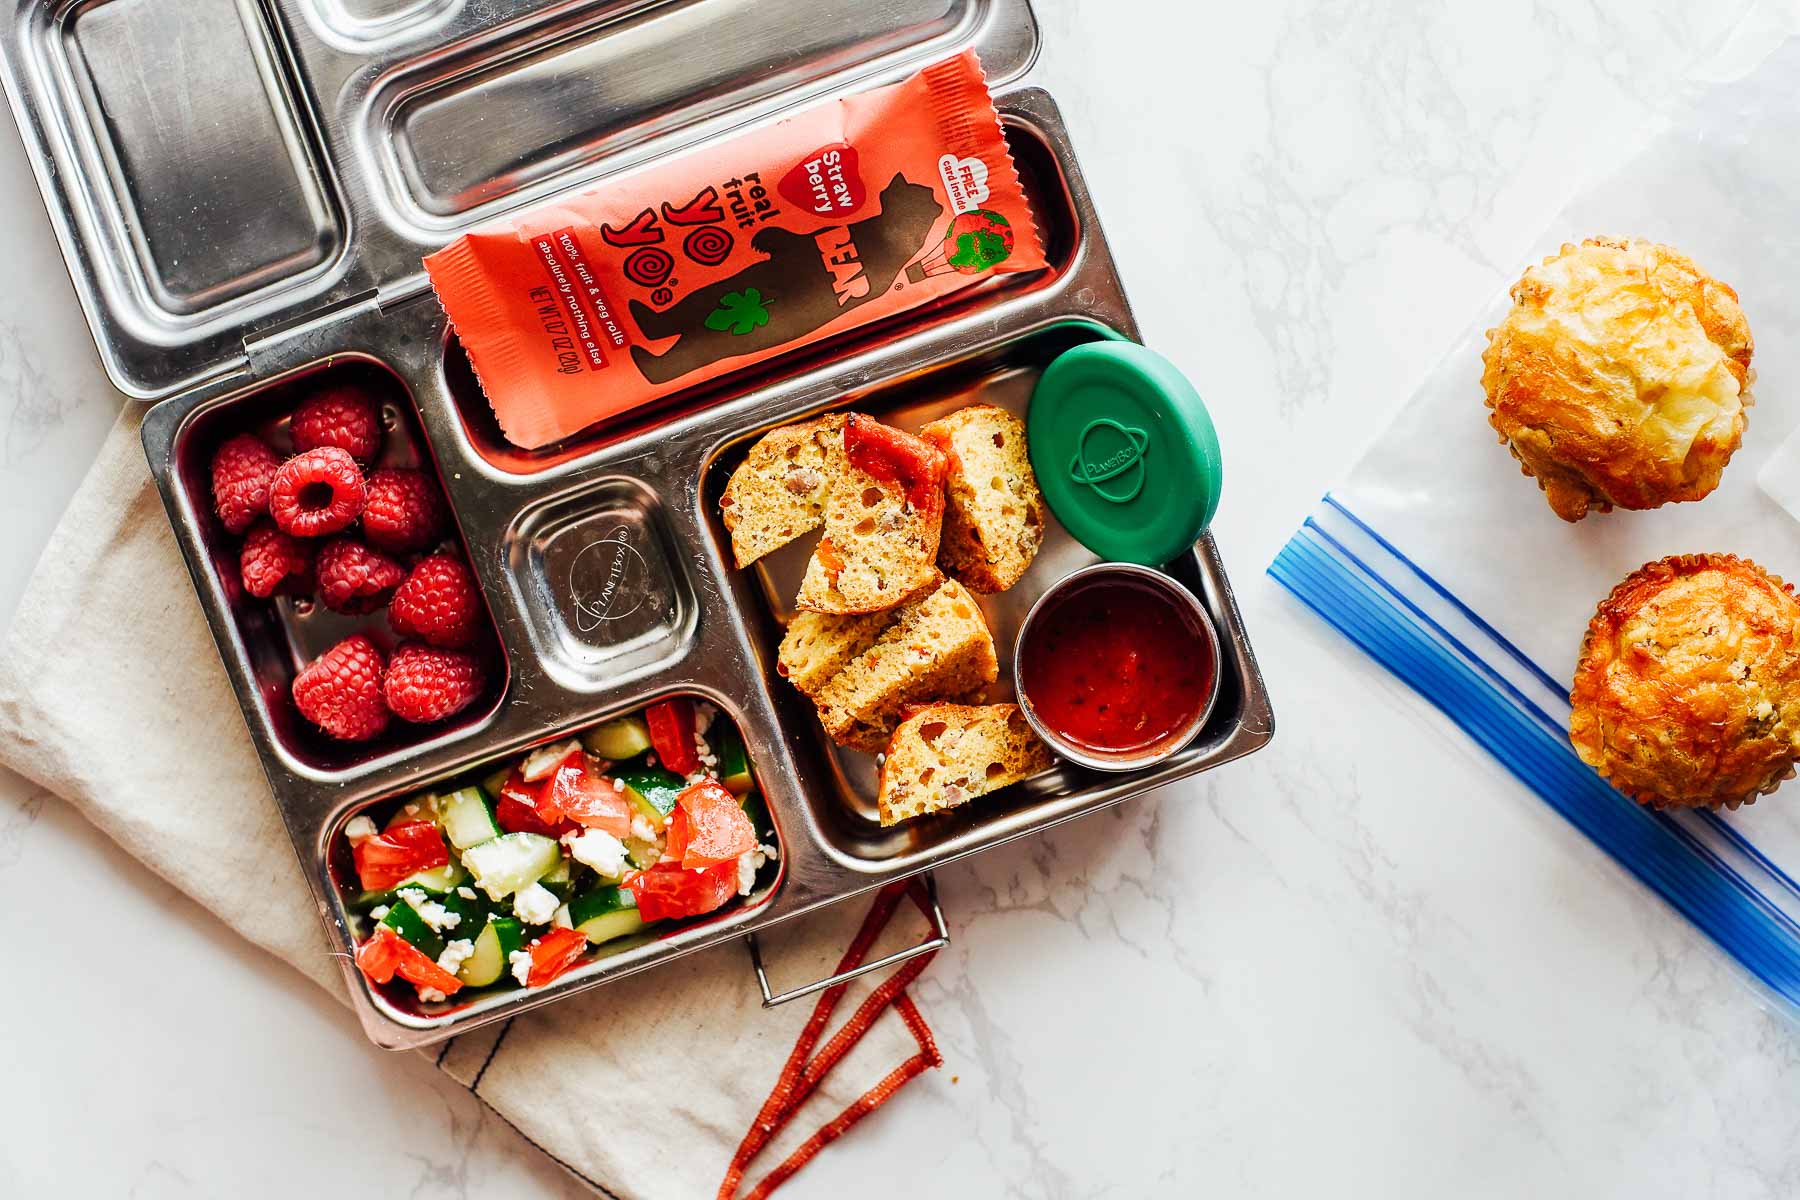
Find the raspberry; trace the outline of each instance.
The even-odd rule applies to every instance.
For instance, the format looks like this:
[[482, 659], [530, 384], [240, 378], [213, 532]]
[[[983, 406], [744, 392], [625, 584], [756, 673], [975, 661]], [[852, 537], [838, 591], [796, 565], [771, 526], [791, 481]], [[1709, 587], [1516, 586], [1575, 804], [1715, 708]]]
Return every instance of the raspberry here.
[[404, 636], [417, 637], [434, 646], [448, 648], [464, 648], [473, 641], [483, 619], [482, 603], [476, 583], [468, 568], [459, 559], [447, 554], [434, 554], [419, 561], [395, 593], [389, 605], [388, 619], [394, 630]]
[[442, 720], [466, 708], [484, 690], [485, 676], [479, 661], [472, 654], [427, 646], [416, 642], [404, 642], [395, 651], [384, 684], [386, 704], [396, 717], [409, 722], [424, 723]]
[[319, 550], [315, 569], [320, 601], [332, 611], [349, 614], [365, 614], [382, 607], [390, 595], [407, 577], [404, 566], [389, 557], [369, 548], [358, 538], [346, 535], [333, 538]]
[[304, 592], [310, 590], [311, 552], [307, 544], [277, 529], [269, 519], [259, 519], [247, 532], [240, 554], [240, 574], [245, 591], [258, 598], [267, 598], [278, 592]]
[[295, 410], [290, 421], [290, 431], [295, 452], [303, 452], [325, 446], [334, 446], [344, 450], [361, 463], [371, 463], [380, 450], [382, 436], [378, 404], [370, 394], [355, 385], [338, 385], [326, 388], [303, 401]]
[[216, 512], [227, 530], [233, 534], [243, 533], [258, 517], [268, 513], [271, 483], [281, 460], [262, 440], [250, 433], [243, 433], [226, 440], [214, 454], [211, 466], [211, 482]]
[[365, 536], [371, 544], [390, 553], [407, 553], [425, 549], [438, 540], [444, 527], [444, 506], [434, 480], [422, 471], [411, 469], [387, 469], [374, 472], [368, 479], [366, 504], [363, 514]]
[[337, 532], [350, 524], [363, 510], [367, 490], [359, 467], [348, 452], [332, 445], [300, 453], [279, 466], [269, 487], [269, 507], [277, 525], [284, 531], [299, 537], [315, 537]]
[[375, 644], [360, 633], [340, 641], [299, 673], [292, 683], [292, 695], [301, 715], [336, 739], [355, 741], [371, 739], [385, 730], [391, 716], [383, 696], [383, 659]]

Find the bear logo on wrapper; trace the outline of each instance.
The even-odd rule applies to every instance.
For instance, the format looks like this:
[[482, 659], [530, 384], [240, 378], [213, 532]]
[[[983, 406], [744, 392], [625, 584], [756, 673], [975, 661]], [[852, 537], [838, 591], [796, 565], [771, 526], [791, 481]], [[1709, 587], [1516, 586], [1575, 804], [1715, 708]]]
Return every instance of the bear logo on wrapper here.
[[508, 440], [528, 450], [547, 445], [608, 417], [846, 331], [923, 305], [995, 275], [1039, 271], [1049, 265], [975, 52], [966, 50], [897, 84], [805, 109], [788, 118], [627, 175], [596, 191], [569, 197], [465, 235], [425, 260], [430, 279]]

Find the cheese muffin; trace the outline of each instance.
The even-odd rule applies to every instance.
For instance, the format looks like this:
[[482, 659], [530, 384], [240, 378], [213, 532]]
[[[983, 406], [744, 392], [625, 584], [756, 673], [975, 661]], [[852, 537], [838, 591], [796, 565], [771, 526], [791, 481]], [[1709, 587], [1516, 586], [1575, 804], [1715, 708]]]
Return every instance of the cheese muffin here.
[[1577, 522], [1590, 511], [1656, 508], [1666, 503], [1704, 499], [1718, 484], [1724, 467], [1740, 444], [1750, 400], [1752, 337], [1735, 292], [1668, 246], [1646, 241], [1595, 238], [1566, 246], [1525, 273], [1512, 290], [1513, 308], [1489, 336], [1482, 379], [1492, 426], [1562, 519]]
[[1737, 807], [1792, 776], [1800, 748], [1800, 607], [1790, 587], [1747, 560], [1727, 555], [1676, 556], [1647, 564], [1623, 580], [1599, 606], [1588, 628], [1572, 687], [1570, 737], [1579, 756], [1625, 794], [1654, 807]]

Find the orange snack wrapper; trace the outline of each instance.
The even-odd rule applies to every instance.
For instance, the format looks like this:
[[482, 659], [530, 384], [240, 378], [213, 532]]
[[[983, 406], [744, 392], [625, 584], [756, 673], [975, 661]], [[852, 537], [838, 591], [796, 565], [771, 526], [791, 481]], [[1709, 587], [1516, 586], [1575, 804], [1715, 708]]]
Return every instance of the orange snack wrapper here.
[[816, 106], [783, 121], [630, 173], [595, 190], [546, 205], [466, 235], [424, 260], [430, 278], [508, 440], [525, 449], [540, 447], [631, 408], [978, 284], [990, 274], [1045, 269], [1044, 251], [976, 56], [968, 50], [896, 84]]

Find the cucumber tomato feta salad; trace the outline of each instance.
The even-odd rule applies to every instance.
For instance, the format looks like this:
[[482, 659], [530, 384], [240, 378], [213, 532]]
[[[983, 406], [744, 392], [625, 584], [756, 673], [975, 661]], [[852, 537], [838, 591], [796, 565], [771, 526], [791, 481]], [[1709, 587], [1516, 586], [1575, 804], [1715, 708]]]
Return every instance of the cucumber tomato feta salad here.
[[773, 833], [737, 730], [708, 704], [677, 697], [596, 727], [581, 738], [535, 749], [515, 765], [437, 792], [410, 797], [381, 828], [369, 815], [353, 816], [344, 829], [361, 892], [352, 905], [363, 921], [356, 963], [373, 983], [388, 985], [396, 976], [415, 987], [422, 1003], [440, 1002], [468, 988], [543, 986], [581, 961], [590, 947], [634, 934], [651, 923], [700, 916], [754, 890], [760, 872], [774, 860]]

